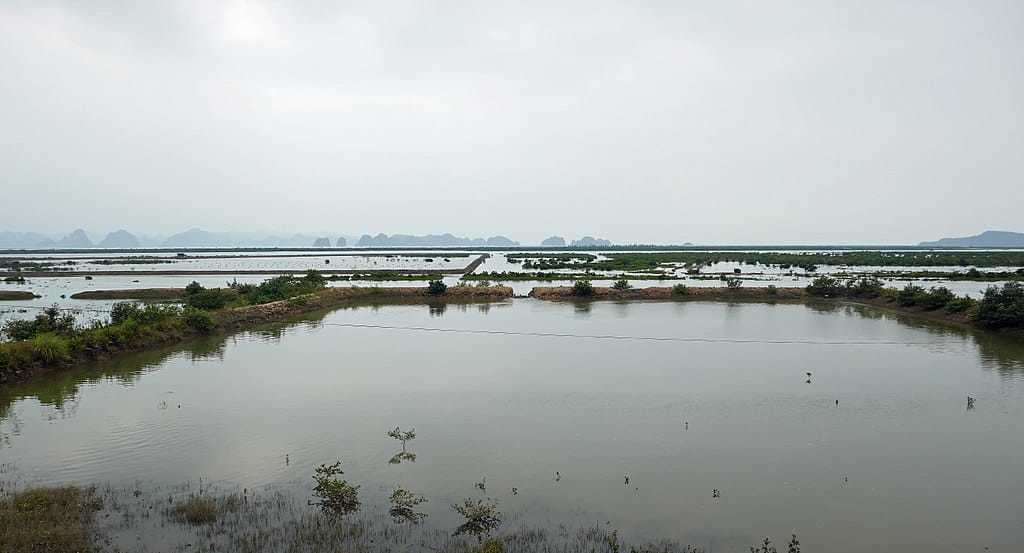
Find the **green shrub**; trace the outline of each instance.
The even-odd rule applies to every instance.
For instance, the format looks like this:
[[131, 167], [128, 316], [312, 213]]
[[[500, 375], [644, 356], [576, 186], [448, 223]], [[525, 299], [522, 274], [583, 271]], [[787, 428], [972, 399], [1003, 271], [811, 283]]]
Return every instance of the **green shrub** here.
[[454, 532], [455, 536], [469, 534], [477, 538], [478, 542], [482, 542], [483, 538], [487, 536], [499, 527], [502, 521], [502, 514], [498, 511], [496, 502], [489, 500], [480, 500], [466, 499], [460, 504], [451, 505], [453, 509], [466, 520]]
[[358, 496], [359, 485], [353, 486], [345, 480], [337, 478], [343, 473], [339, 461], [330, 465], [322, 464], [316, 468], [313, 477], [315, 483], [313, 494], [318, 500], [313, 503], [326, 513], [342, 516], [358, 511], [361, 505]]
[[672, 293], [675, 295], [684, 296], [689, 295], [690, 291], [689, 287], [684, 284], [677, 284], [672, 287]]
[[987, 288], [982, 299], [978, 304], [978, 310], [975, 316], [977, 322], [983, 326], [990, 328], [1024, 328], [1024, 285], [1018, 282], [1008, 282], [1001, 287], [993, 286]]
[[589, 280], [578, 280], [574, 282], [573, 289], [573, 295], [581, 297], [588, 297], [593, 295], [594, 291], [592, 284]]
[[185, 291], [186, 295], [193, 295], [202, 291], [205, 289], [201, 284], [196, 281], [192, 281], [185, 287]]
[[184, 324], [189, 328], [199, 332], [206, 333], [212, 332], [215, 326], [212, 316], [208, 312], [201, 310], [192, 308], [188, 308], [183, 313]]
[[899, 291], [896, 297], [897, 302], [900, 306], [907, 307], [915, 305], [918, 299], [919, 299], [926, 293], [923, 287], [911, 284], [907, 284], [903, 289]]
[[944, 308], [947, 313], [961, 313], [966, 311], [975, 305], [978, 302], [968, 297], [958, 297], [947, 303]]
[[768, 295], [775, 296], [778, 294], [778, 290], [776, 286], [774, 285], [769, 285], [766, 287], [766, 291]]
[[742, 280], [738, 278], [734, 278], [730, 277], [725, 279], [726, 284], [727, 288], [735, 290], [735, 289], [739, 289], [742, 285]]
[[428, 293], [433, 295], [437, 295], [444, 294], [447, 289], [447, 285], [443, 281], [439, 280], [433, 280], [428, 282]]
[[111, 322], [112, 324], [116, 324], [138, 317], [141, 310], [139, 308], [136, 304], [129, 302], [117, 302], [112, 306], [110, 314]]
[[26, 340], [38, 335], [46, 333], [53, 333], [65, 335], [72, 335], [75, 331], [75, 316], [70, 313], [63, 313], [57, 304], [47, 308], [31, 320], [13, 320], [5, 322], [0, 332], [12, 340]]
[[621, 291], [625, 291], [631, 289], [632, 287], [629, 282], [625, 279], [621, 279], [614, 282], [612, 286], [613, 289]]
[[831, 277], [823, 276], [814, 279], [806, 288], [808, 294], [813, 296], [826, 297], [843, 295], [844, 289], [839, 280]]
[[926, 309], [932, 310], [942, 308], [956, 299], [956, 295], [946, 287], [933, 287], [930, 290], [918, 295], [915, 299], [915, 303]]
[[223, 308], [236, 297], [235, 292], [228, 289], [213, 288], [215, 289], [204, 289], [186, 296], [186, 303], [189, 307], [206, 310], [214, 310]]

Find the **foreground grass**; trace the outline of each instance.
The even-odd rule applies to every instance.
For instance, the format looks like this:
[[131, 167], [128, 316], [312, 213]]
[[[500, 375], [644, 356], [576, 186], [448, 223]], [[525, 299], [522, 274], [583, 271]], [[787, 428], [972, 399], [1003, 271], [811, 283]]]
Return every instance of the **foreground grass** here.
[[421, 524], [398, 523], [377, 505], [348, 516], [330, 515], [309, 504], [304, 493], [277, 489], [245, 490], [225, 494], [201, 485], [197, 491], [193, 482], [170, 488], [140, 489], [135, 485], [122, 488], [104, 487], [98, 490], [74, 487], [36, 488], [9, 494], [0, 501], [0, 550], [4, 553], [89, 553], [102, 550], [123, 551], [171, 551], [255, 553], [303, 552], [308, 553], [424, 551], [443, 551], [449, 553], [697, 553], [700, 549], [670, 541], [630, 544], [620, 539], [616, 530], [605, 525], [568, 523], [550, 527], [511, 523], [477, 539], [453, 534], [451, 527], [433, 525], [429, 520]]
[[14, 493], [0, 500], [0, 551], [7, 553], [82, 553], [92, 551], [95, 531], [95, 518], [102, 505], [93, 490], [74, 487], [57, 487], [53, 488], [34, 488]]

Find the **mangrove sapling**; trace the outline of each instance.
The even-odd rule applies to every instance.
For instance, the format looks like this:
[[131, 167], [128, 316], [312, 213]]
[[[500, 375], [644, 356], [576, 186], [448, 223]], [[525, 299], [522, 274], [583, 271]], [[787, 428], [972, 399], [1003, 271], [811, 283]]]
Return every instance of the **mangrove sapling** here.
[[315, 483], [313, 494], [317, 500], [309, 503], [317, 506], [326, 513], [342, 516], [358, 511], [361, 505], [358, 496], [359, 485], [350, 485], [346, 480], [337, 477], [343, 475], [340, 460], [330, 465], [322, 464], [316, 468], [313, 477]]
[[421, 504], [428, 501], [425, 497], [400, 487], [397, 487], [393, 492], [390, 497], [391, 506], [389, 512], [395, 523], [399, 524], [406, 522], [417, 524], [427, 517], [427, 513], [417, 512], [415, 509]]
[[397, 426], [393, 429], [388, 431], [387, 435], [401, 442], [403, 453], [406, 449], [407, 442], [416, 439], [415, 427], [407, 431], [403, 431]]
[[477, 538], [478, 543], [499, 527], [502, 521], [502, 514], [498, 511], [496, 502], [488, 499], [477, 500], [467, 499], [460, 504], [453, 504], [451, 508], [464, 518], [465, 522], [456, 529], [452, 536], [458, 536], [464, 534], [469, 534]]
[[735, 290], [735, 289], [739, 289], [742, 285], [742, 279], [729, 277], [725, 279], [726, 284], [727, 288]]
[[688, 286], [684, 284], [677, 284], [672, 287], [672, 294], [680, 296], [684, 296], [689, 295], [690, 291]]
[[588, 297], [593, 295], [594, 291], [592, 284], [589, 280], [578, 280], [574, 282], [573, 289], [573, 295], [581, 297]]
[[445, 293], [447, 289], [447, 285], [443, 281], [439, 280], [433, 280], [428, 282], [428, 293], [434, 295], [440, 295]]
[[615, 282], [612, 286], [613, 289], [620, 291], [624, 291], [628, 290], [632, 287], [626, 279], [620, 279]]

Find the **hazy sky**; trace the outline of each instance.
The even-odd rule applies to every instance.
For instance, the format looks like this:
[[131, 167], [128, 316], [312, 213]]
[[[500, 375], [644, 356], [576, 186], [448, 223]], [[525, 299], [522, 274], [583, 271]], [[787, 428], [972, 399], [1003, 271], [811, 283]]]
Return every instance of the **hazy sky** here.
[[474, 236], [501, 234], [529, 243], [551, 234], [604, 236], [619, 242], [782, 243], [904, 243], [995, 228], [1024, 231], [1024, 2], [1010, 1], [908, 2], [600, 2], [229, 2], [0, 0], [0, 229], [65, 232], [79, 226], [100, 232], [122, 227], [141, 233], [171, 233], [195, 226], [218, 231], [247, 230], [344, 234], [449, 232]]

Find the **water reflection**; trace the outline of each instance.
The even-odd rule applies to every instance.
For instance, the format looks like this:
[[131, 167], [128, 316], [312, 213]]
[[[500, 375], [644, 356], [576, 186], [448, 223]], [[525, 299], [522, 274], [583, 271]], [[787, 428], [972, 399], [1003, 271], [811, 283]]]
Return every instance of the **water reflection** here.
[[[842, 533], [853, 516], [893, 540], [914, 527], [914, 517], [935, 516], [943, 540], [966, 528], [972, 539], [995, 528], [1021, 494], [1013, 463], [1024, 450], [1024, 442], [1012, 432], [1024, 418], [1019, 375], [1024, 351], [1006, 336], [946, 327], [854, 305], [671, 303], [554, 303], [520, 299], [483, 308], [479, 305], [362, 307], [312, 314], [284, 323], [99, 363], [0, 392], [4, 456], [52, 481], [105, 482], [124, 477], [173, 483], [201, 476], [249, 486], [303, 481], [316, 464], [342, 457], [367, 494], [405, 484], [439, 500], [429, 506], [431, 519], [445, 526], [449, 500], [483, 492], [559, 525], [573, 509], [643, 536], [665, 536], [710, 545], [741, 535], [721, 548], [739, 550], [753, 533], [772, 534], [814, 518], [807, 544], [827, 532], [843, 552], [874, 548]], [[690, 342], [596, 339], [611, 335], [692, 338]], [[985, 501], [970, 502], [952, 482], [968, 482]], [[492, 334], [421, 332], [415, 328], [492, 330]], [[429, 439], [415, 441], [411, 422]], [[781, 506], [766, 513], [762, 506], [774, 502]]]

